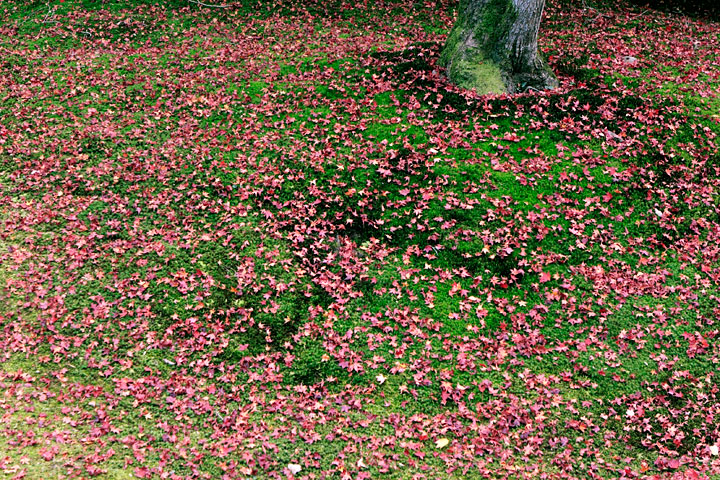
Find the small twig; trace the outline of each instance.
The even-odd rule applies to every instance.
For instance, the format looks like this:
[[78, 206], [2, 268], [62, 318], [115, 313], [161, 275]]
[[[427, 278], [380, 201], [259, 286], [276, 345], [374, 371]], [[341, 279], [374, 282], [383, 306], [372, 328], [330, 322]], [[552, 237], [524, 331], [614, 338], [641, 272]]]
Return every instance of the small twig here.
[[597, 9], [589, 5], [588, 5], [586, 0], [582, 0], [581, 4], [583, 9], [586, 10], [592, 10], [596, 12], [598, 11]]
[[201, 6], [213, 8], [228, 8], [232, 6], [230, 5], [218, 5], [206, 4], [201, 2], [197, 0], [188, 0], [189, 2], [197, 4]]
[[630, 17], [630, 18], [635, 19], [635, 18], [639, 18], [645, 15], [645, 13], [649, 12], [650, 10], [651, 9], [646, 9], [644, 10], [638, 14]]
[[[56, 6], [51, 7], [50, 5], [50, 1], [46, 4], [48, 8], [48, 11], [43, 19], [42, 24], [49, 23], [58, 23], [58, 21], [55, 21], [51, 19], [55, 17], [55, 11], [56, 13], [57, 6]], [[52, 12], [52, 17], [48, 18], [49, 17]]]
[[594, 18], [589, 22], [594, 23], [599, 19], [602, 18], [610, 18], [611, 16], [607, 14], [605, 14], [601, 12], [597, 9], [587, 4], [586, 0], [582, 0], [582, 6], [584, 10], [590, 10], [596, 13], [597, 14], [595, 18]]

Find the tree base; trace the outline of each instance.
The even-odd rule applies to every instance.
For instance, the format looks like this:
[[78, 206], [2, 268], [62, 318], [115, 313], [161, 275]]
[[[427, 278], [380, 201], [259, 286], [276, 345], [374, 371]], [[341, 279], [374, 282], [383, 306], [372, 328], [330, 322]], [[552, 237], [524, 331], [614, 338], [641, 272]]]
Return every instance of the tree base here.
[[[447, 70], [447, 76], [455, 84], [463, 88], [474, 90], [481, 94], [522, 93], [529, 91], [542, 91], [557, 88], [559, 84], [553, 72], [547, 64], [538, 58], [533, 66], [525, 71], [515, 72], [493, 61], [488, 59], [474, 48], [463, 45], [453, 45], [448, 42], [441, 56], [441, 63]], [[454, 52], [448, 51], [454, 47]]]
[[544, 61], [532, 72], [509, 74], [509, 78], [505, 81], [508, 93], [523, 93], [530, 90], [537, 91], [551, 90], [558, 87], [559, 83], [556, 77], [548, 65]]
[[491, 93], [519, 93], [552, 89], [558, 86], [556, 76], [537, 52], [537, 33], [545, 0], [461, 0], [458, 20], [450, 33], [440, 58], [440, 65], [446, 68], [449, 79], [460, 87], [474, 90], [482, 94]]
[[507, 86], [505, 83], [505, 76], [502, 71], [494, 62], [486, 61], [470, 61], [462, 58], [452, 62], [447, 69], [447, 74], [451, 82], [463, 88], [474, 90], [482, 94], [493, 93], [498, 94], [508, 92]]

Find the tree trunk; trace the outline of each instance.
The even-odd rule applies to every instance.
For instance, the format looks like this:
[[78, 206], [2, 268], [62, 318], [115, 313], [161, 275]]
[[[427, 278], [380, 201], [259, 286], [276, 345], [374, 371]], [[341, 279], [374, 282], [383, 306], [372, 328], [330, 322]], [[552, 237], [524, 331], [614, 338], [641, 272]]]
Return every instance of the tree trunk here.
[[554, 88], [558, 85], [555, 76], [537, 51], [537, 38], [545, 0], [461, 0], [458, 12], [458, 18], [448, 38], [440, 59], [441, 66], [445, 67], [450, 80], [462, 87], [476, 90], [481, 93], [523, 92], [529, 89], [541, 90]]

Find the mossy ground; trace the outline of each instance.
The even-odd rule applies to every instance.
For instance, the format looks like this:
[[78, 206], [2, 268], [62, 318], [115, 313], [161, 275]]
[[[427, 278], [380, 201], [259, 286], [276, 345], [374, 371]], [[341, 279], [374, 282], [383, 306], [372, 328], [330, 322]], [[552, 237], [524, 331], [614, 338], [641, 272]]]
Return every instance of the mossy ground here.
[[[664, 475], [664, 426], [655, 419], [683, 415], [672, 425], [684, 433], [673, 448], [699, 468], [714, 461], [694, 454], [716, 439], [709, 424], [695, 414], [716, 374], [714, 344], [703, 349], [701, 338], [713, 339], [718, 293], [711, 237], [718, 205], [713, 182], [720, 164], [710, 136], [720, 133], [716, 114], [718, 80], [709, 67], [691, 82], [679, 67], [659, 68], [649, 53], [642, 67], [623, 71], [597, 59], [622, 58], [596, 35], [595, 44], [572, 42], [562, 10], [551, 10], [545, 47], [565, 85], [557, 94], [483, 98], [445, 84], [437, 64], [454, 5], [407, 4], [283, 3], [280, 9], [248, 1], [218, 10], [182, 1], [164, 4], [65, 0], [61, 3], [19, 2], [6, 8], [3, 71], [14, 94], [3, 98], [0, 225], [3, 361], [0, 374], [5, 410], [0, 438], [4, 475], [29, 478], [167, 476], [206, 478], [287, 475], [286, 465], [303, 461], [303, 474], [332, 477], [350, 471], [375, 478], [482, 478], [495, 475], [598, 476], [615, 479], [623, 470]], [[673, 23], [661, 16], [639, 26], [633, 11], [614, 23], [614, 36], [642, 28], [662, 32]], [[634, 431], [625, 414], [635, 401], [654, 412], [646, 432]], [[125, 56], [95, 51], [114, 42], [136, 52]], [[620, 151], [610, 133], [631, 137], [635, 143]], [[687, 35], [702, 60], [701, 38]], [[435, 447], [438, 438], [449, 439], [448, 449]], [[573, 22], [586, 17], [574, 9]]]

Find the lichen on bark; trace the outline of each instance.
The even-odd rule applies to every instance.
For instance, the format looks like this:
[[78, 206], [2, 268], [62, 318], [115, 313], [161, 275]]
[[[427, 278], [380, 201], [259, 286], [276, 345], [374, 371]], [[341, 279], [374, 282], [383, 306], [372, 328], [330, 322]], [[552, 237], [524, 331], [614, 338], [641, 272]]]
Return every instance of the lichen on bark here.
[[462, 87], [476, 90], [481, 93], [512, 93], [530, 88], [539, 89], [555, 88], [557, 82], [552, 72], [537, 52], [537, 36], [544, 0], [461, 0], [458, 12], [458, 20], [450, 33], [440, 58], [440, 65], [447, 69], [447, 74], [452, 81]]

